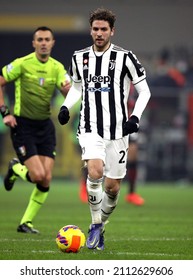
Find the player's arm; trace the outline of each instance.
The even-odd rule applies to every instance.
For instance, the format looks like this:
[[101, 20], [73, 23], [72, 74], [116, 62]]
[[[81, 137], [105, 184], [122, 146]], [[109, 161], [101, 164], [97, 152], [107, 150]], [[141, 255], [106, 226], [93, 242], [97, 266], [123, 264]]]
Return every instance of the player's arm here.
[[138, 97], [135, 104], [133, 111], [131, 114], [132, 117], [132, 115], [136, 116], [140, 120], [141, 117], [143, 112], [145, 109], [151, 96], [151, 93], [148, 85], [146, 79], [143, 80], [135, 85], [134, 86], [138, 94]]
[[0, 75], [0, 112], [3, 119], [4, 124], [11, 127], [15, 127], [15, 125], [17, 125], [15, 117], [12, 115], [11, 114], [8, 107], [5, 103], [4, 99], [3, 88], [7, 83], [6, 79], [4, 78], [2, 72]]
[[131, 134], [135, 132], [138, 132], [139, 128], [139, 123], [141, 116], [143, 112], [146, 107], [151, 95], [149, 87], [146, 81], [146, 78], [135, 85], [134, 86], [138, 94], [138, 97], [135, 103], [134, 109], [133, 110], [130, 116], [128, 121], [124, 124], [124, 135]]
[[81, 83], [77, 82], [79, 83], [72, 82], [72, 85], [67, 95], [65, 100], [62, 105], [62, 106], [66, 106], [69, 109], [73, 107], [73, 105], [75, 105], [79, 100], [81, 96]]
[[58, 115], [58, 119], [61, 125], [67, 124], [70, 118], [69, 109], [78, 102], [81, 96], [81, 84], [79, 81], [78, 83], [72, 82], [72, 85], [68, 93], [66, 98], [61, 107]]

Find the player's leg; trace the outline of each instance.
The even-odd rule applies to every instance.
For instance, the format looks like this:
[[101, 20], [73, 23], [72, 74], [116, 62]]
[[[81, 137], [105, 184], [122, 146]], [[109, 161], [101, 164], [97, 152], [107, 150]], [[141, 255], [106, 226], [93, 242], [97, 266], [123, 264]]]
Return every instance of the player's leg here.
[[103, 161], [100, 159], [92, 159], [87, 161], [89, 162], [87, 164], [88, 168], [87, 188], [88, 196], [88, 200], [91, 216], [92, 223], [91, 224], [89, 228], [89, 234], [87, 239], [86, 244], [89, 249], [93, 249], [98, 247], [97, 246], [100, 240], [100, 237], [103, 225], [102, 226], [101, 215], [102, 194], [103, 172]]
[[137, 195], [136, 189], [137, 185], [136, 184], [137, 179], [137, 175], [138, 155], [138, 144], [136, 136], [130, 135], [129, 149], [128, 152], [127, 171], [128, 191], [128, 192], [125, 197], [125, 200], [128, 202], [139, 206], [144, 204], [144, 200], [138, 193]]
[[[84, 165], [81, 170], [81, 176], [79, 188], [79, 196], [80, 200], [84, 203], [87, 203], [88, 201], [87, 189], [86, 185], [88, 172], [87, 169], [86, 165]], [[77, 149], [79, 154], [81, 155], [81, 150], [80, 145], [78, 145], [78, 149]]]
[[80, 199], [83, 203], [87, 203], [88, 201], [87, 189], [86, 185], [87, 179], [87, 167], [83, 167], [81, 171], [80, 189], [79, 194]]
[[112, 213], [116, 207], [118, 200], [120, 189], [120, 184], [126, 173], [127, 152], [128, 148], [128, 137], [124, 137], [123, 139], [113, 140], [115, 141], [110, 141], [107, 144], [106, 152], [105, 167], [104, 171], [105, 179], [104, 185], [105, 189], [104, 189], [101, 213], [102, 217], [102, 222], [106, 222], [109, 217]]
[[79, 136], [79, 142], [83, 152], [82, 155], [82, 160], [86, 161], [87, 165], [88, 175], [87, 180], [87, 184], [88, 202], [90, 210], [91, 216], [91, 224], [89, 228], [89, 234], [87, 238], [86, 244], [89, 249], [95, 249], [99, 243], [102, 226], [101, 215], [102, 193], [103, 174], [103, 170], [105, 155], [105, 148], [103, 140], [100, 136], [94, 135], [87, 133], [88, 134]]
[[[121, 182], [124, 177], [126, 173], [127, 150], [128, 148], [128, 137], [124, 137], [123, 139], [115, 140], [108, 143], [106, 151], [105, 169], [104, 173], [105, 177], [105, 181], [104, 183], [105, 189], [103, 193], [103, 197], [101, 209], [101, 217], [103, 225], [107, 222], [109, 217], [114, 211], [117, 205], [121, 186]], [[100, 241], [98, 245], [98, 249], [103, 250], [104, 248], [104, 231], [102, 232]]]
[[103, 197], [101, 211], [102, 222], [105, 223], [107, 223], [106, 222], [111, 214], [112, 214], [116, 207], [118, 202], [120, 190], [120, 186], [121, 180], [119, 179], [115, 179], [107, 178], [106, 176], [104, 186], [105, 184], [105, 189], [103, 193]]

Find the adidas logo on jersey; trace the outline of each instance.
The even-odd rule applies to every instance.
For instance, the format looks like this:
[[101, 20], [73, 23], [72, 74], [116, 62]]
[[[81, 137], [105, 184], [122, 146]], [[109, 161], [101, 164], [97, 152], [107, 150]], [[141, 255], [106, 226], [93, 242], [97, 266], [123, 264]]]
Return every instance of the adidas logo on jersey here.
[[83, 70], [88, 70], [88, 65], [87, 64], [83, 66]]

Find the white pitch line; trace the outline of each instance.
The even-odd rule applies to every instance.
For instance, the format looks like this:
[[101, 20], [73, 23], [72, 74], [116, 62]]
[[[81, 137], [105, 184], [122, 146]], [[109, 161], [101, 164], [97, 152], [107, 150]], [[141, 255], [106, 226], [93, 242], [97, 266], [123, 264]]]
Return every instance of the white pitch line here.
[[0, 242], [8, 242], [6, 241], [17, 242], [21, 241], [24, 242], [30, 242], [28, 241], [33, 242], [52, 242], [56, 239], [29, 239], [31, 238], [27, 239], [28, 238], [24, 239], [14, 239], [4, 238], [0, 238]]
[[[138, 252], [117, 252], [105, 251], [105, 254], [111, 255], [115, 255], [119, 256], [122, 255], [139, 256], [143, 255], [148, 256], [157, 256], [174, 257], [178, 257], [182, 255], [180, 254], [175, 254], [159, 253], [154, 253], [148, 252], [144, 253]], [[35, 254], [53, 254], [58, 254], [58, 251], [46, 250], [33, 250], [29, 252]], [[12, 251], [10, 250], [1, 250], [0, 252], [3, 253], [12, 253]]]
[[[170, 238], [166, 237], [156, 238], [145, 238], [147, 237], [142, 238], [144, 237], [140, 238], [130, 237], [126, 239], [124, 238], [119, 238], [119, 241], [192, 241], [193, 239], [193, 238]], [[111, 241], [116, 242], [117, 242], [117, 239], [111, 239]]]
[[[111, 239], [111, 242], [123, 241], [151, 241], [149, 242], [156, 241], [193, 241], [193, 238], [189, 237], [185, 238], [170, 238], [166, 237], [154, 238], [142, 237], [138, 238], [134, 237], [129, 237], [127, 238]], [[53, 242], [56, 240], [54, 239], [26, 239], [14, 239], [4, 238], [0, 238], [0, 242], [5, 242], [9, 241], [13, 242], [17, 242], [22, 240], [22, 242]], [[105, 239], [108, 240], [108, 239], [109, 238]]]

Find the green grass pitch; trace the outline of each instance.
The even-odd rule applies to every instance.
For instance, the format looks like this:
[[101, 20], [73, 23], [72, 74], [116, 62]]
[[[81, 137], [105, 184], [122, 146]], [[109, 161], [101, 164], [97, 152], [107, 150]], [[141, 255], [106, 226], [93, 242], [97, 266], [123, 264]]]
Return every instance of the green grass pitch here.
[[123, 183], [120, 196], [119, 203], [117, 207], [105, 229], [105, 251], [100, 251], [90, 250], [85, 247], [77, 254], [71, 253], [63, 253], [56, 247], [55, 238], [58, 231], [63, 225], [74, 224], [80, 226], [86, 236], [90, 222], [90, 213], [88, 205], [81, 203], [78, 196], [79, 186], [78, 182], [61, 181], [53, 180], [47, 202], [40, 211], [34, 222], [35, 227], [39, 229], [41, 233], [36, 235], [17, 233], [16, 229], [26, 207], [33, 185], [18, 180], [11, 192], [6, 192], [1, 181], [0, 188], [0, 259], [5, 260], [114, 260], [193, 260], [193, 186], [188, 185], [160, 184], [151, 184], [139, 185], [138, 190], [143, 196], [146, 202], [144, 206], [140, 207], [128, 204], [123, 200], [126, 193], [126, 184]]

